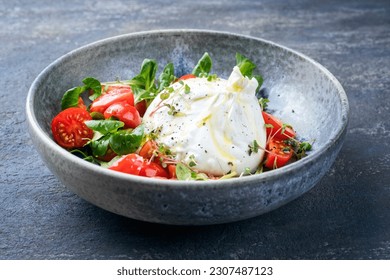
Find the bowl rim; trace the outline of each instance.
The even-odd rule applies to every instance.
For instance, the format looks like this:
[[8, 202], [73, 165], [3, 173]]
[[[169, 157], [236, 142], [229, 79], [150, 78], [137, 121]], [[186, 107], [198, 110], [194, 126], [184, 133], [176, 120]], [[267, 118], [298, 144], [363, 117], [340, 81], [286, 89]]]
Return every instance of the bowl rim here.
[[[305, 166], [309, 166], [320, 157], [338, 141], [342, 137], [346, 130], [349, 119], [349, 104], [347, 95], [341, 84], [332, 73], [319, 63], [311, 58], [299, 52], [279, 44], [262, 38], [230, 32], [222, 31], [199, 29], [157, 29], [159, 30], [142, 31], [118, 35], [95, 41], [77, 48], [59, 57], [44, 68], [34, 80], [29, 89], [26, 100], [26, 119], [30, 128], [43, 143], [44, 146], [48, 146], [62, 157], [76, 165], [90, 170], [101, 175], [114, 177], [118, 180], [164, 188], [193, 188], [197, 189], [208, 188], [228, 188], [236, 186], [239, 184], [244, 185], [255, 182], [266, 182], [281, 176], [292, 172]], [[78, 53], [86, 49], [97, 47], [114, 41], [143, 36], [184, 34], [189, 33], [200, 35], [216, 35], [227, 36], [258, 41], [278, 48], [295, 55], [314, 65], [317, 68], [330, 80], [337, 89], [341, 104], [341, 123], [333, 137], [326, 142], [322, 148], [311, 153], [306, 157], [278, 169], [272, 170], [258, 174], [222, 180], [190, 181], [168, 180], [138, 176], [110, 170], [86, 161], [72, 154], [68, 151], [57, 144], [44, 130], [38, 122], [35, 115], [33, 105], [37, 90], [42, 80], [49, 75], [50, 71], [62, 62], [67, 60]]]

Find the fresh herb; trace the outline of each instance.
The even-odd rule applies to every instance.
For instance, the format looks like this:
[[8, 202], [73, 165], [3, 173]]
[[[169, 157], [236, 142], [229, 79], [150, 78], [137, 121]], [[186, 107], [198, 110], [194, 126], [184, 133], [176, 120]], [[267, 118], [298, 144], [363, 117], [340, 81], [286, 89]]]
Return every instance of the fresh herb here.
[[207, 180], [208, 178], [209, 177], [205, 174], [196, 172], [182, 163], [178, 163], [176, 166], [176, 175], [178, 180], [190, 181], [191, 180]]
[[158, 81], [159, 85], [158, 92], [162, 91], [165, 87], [167, 87], [173, 82], [175, 78], [174, 73], [174, 67], [173, 63], [168, 63], [164, 68], [162, 72], [159, 77]]
[[211, 74], [207, 76], [207, 81], [211, 82], [217, 80], [218, 76], [215, 74]]
[[95, 131], [97, 131], [104, 135], [111, 133], [115, 133], [120, 128], [124, 127], [124, 123], [120, 121], [112, 120], [89, 120], [91, 121], [86, 121], [85, 124], [90, 128]]
[[186, 84], [185, 84], [184, 88], [184, 92], [185, 94], [189, 94], [191, 90], [189, 86]]
[[291, 125], [283, 123], [282, 125], [281, 134], [285, 134], [284, 133], [287, 128], [293, 129], [293, 127]]
[[78, 105], [79, 99], [82, 93], [88, 90], [92, 90], [93, 94], [89, 97], [93, 100], [100, 96], [101, 92], [101, 84], [97, 79], [90, 77], [86, 78], [82, 81], [85, 85], [72, 88], [65, 92], [62, 98], [61, 103], [61, 109], [64, 110], [71, 107], [77, 107]]
[[300, 142], [296, 151], [296, 155], [297, 159], [300, 159], [306, 156], [306, 152], [311, 150], [312, 149], [312, 145], [310, 143], [306, 142]]
[[91, 77], [87, 77], [82, 81], [88, 88], [88, 89], [92, 90], [92, 94], [88, 98], [92, 101], [99, 97], [101, 95], [102, 91], [102, 86], [100, 82], [96, 79]]
[[260, 97], [258, 101], [263, 111], [266, 110], [267, 107], [270, 100], [266, 98]]
[[236, 53], [236, 64], [239, 68], [241, 73], [243, 76], [247, 76], [249, 78], [255, 78], [258, 82], [258, 86], [256, 90], [257, 91], [258, 91], [263, 83], [263, 79], [261, 75], [253, 75], [253, 71], [256, 67], [256, 64], [255, 64], [250, 60], [243, 55], [239, 53]]
[[194, 167], [198, 164], [197, 163], [195, 160], [195, 156], [193, 155], [192, 155], [189, 157], [190, 161], [188, 165], [190, 166], [188, 167]]
[[123, 155], [133, 153], [138, 149], [141, 144], [144, 134], [144, 126], [140, 125], [133, 130], [128, 129], [126, 130], [121, 130], [111, 135], [109, 143], [112, 150], [119, 155]]
[[133, 130], [129, 129], [120, 129], [124, 127], [124, 123], [120, 121], [112, 120], [93, 120], [85, 122], [88, 127], [95, 131], [93, 139], [88, 143], [91, 149], [94, 156], [104, 156], [110, 147], [117, 155], [122, 155], [134, 152], [138, 149], [142, 141], [144, 133], [144, 128], [142, 124]]
[[201, 58], [195, 66], [192, 72], [195, 76], [200, 77], [201, 75], [208, 76], [209, 72], [210, 73], [212, 66], [212, 62], [211, 58], [207, 52], [205, 52]]
[[257, 141], [258, 140], [254, 140], [253, 143], [254, 144], [249, 144], [248, 146], [249, 148], [248, 153], [250, 157], [252, 153], [257, 153], [260, 147], [260, 146]]

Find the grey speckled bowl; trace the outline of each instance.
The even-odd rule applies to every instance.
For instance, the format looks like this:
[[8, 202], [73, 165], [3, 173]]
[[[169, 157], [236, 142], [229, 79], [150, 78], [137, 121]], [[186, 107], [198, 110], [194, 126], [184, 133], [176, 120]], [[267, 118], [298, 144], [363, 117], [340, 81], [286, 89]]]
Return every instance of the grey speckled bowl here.
[[[30, 88], [27, 100], [27, 117], [32, 140], [45, 163], [64, 185], [84, 199], [106, 210], [135, 219], [158, 223], [185, 225], [215, 224], [236, 221], [256, 216], [280, 207], [311, 189], [328, 170], [334, 161], [343, 143], [347, 125], [349, 108], [346, 94], [336, 78], [318, 63], [299, 53], [271, 42], [251, 37], [219, 32], [196, 30], [167, 30], [130, 34], [107, 39], [83, 47], [69, 53], [55, 61], [38, 76]], [[178, 76], [190, 71], [205, 51], [209, 52], [214, 62], [213, 72], [226, 78], [235, 64], [235, 53], [239, 52], [250, 58], [259, 66], [270, 101], [270, 108], [281, 118], [288, 121], [298, 131], [300, 136], [308, 140], [315, 140], [312, 152], [305, 158], [280, 169], [253, 176], [227, 180], [199, 182], [187, 182], [151, 179], [111, 171], [82, 160], [63, 149], [52, 140], [50, 126], [51, 120], [60, 111], [60, 101], [64, 91], [80, 83], [85, 76], [92, 76], [101, 80], [128, 79], [137, 73], [144, 58], [155, 58], [161, 67], [170, 61], [174, 63]]]

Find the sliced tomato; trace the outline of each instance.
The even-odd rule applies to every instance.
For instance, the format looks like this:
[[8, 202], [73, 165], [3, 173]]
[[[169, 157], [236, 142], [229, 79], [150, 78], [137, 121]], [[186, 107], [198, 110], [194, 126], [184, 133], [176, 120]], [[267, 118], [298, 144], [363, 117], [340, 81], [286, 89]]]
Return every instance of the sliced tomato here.
[[139, 150], [139, 155], [140, 155], [146, 159], [150, 159], [153, 155], [158, 149], [158, 147], [157, 143], [153, 140], [148, 140], [142, 147], [140, 151]]
[[117, 161], [110, 166], [109, 169], [125, 173], [136, 175], [140, 175], [140, 173], [144, 163], [144, 159], [140, 156], [136, 154], [132, 154], [124, 155]]
[[156, 177], [167, 178], [168, 174], [166, 170], [161, 166], [153, 162], [146, 160], [141, 156], [137, 154], [133, 153], [133, 154], [124, 155], [117, 161], [113, 165], [108, 168], [112, 170], [130, 174], [142, 176], [147, 177]]
[[109, 106], [104, 112], [104, 117], [107, 119], [111, 117], [114, 117], [125, 123], [125, 127], [128, 128], [134, 128], [141, 124], [141, 118], [136, 108], [126, 102], [118, 102], [120, 103], [115, 103]]
[[168, 174], [166, 170], [161, 166], [158, 164], [154, 162], [151, 162], [145, 161], [142, 167], [139, 175], [141, 176], [150, 177], [163, 177], [168, 178]]
[[287, 164], [290, 159], [291, 159], [293, 155], [293, 151], [292, 147], [284, 142], [283, 140], [271, 139], [268, 144], [268, 152], [266, 156], [265, 167], [266, 167], [270, 169], [274, 169], [279, 168]]
[[85, 109], [83, 110], [87, 110], [87, 107], [84, 102], [82, 98], [80, 96], [79, 98], [77, 107], [80, 108]]
[[53, 119], [51, 125], [52, 133], [55, 141], [61, 146], [68, 149], [76, 148], [80, 148], [84, 146], [93, 136], [93, 130], [87, 127], [84, 122], [93, 118], [90, 115], [87, 110], [80, 108], [72, 107], [62, 111], [57, 115]]
[[168, 178], [171, 179], [177, 179], [176, 172], [176, 165], [172, 164], [169, 164], [167, 168], [168, 170]]
[[143, 117], [145, 113], [147, 108], [147, 104], [146, 100], [143, 100], [135, 104], [135, 107], [139, 113], [141, 117]]
[[184, 75], [177, 79], [180, 80], [185, 80], [195, 78], [197, 77], [193, 74], [188, 74]]
[[289, 126], [284, 125], [282, 121], [276, 117], [266, 112], [262, 111], [262, 113], [266, 127], [267, 138], [269, 139], [273, 138], [281, 140], [286, 140], [290, 138], [294, 138], [296, 134], [294, 130]]
[[106, 109], [113, 104], [121, 102], [125, 102], [134, 107], [134, 96], [130, 86], [124, 85], [118, 85], [116, 86], [110, 86], [96, 99], [92, 103], [90, 107], [90, 112], [98, 112], [103, 114]]

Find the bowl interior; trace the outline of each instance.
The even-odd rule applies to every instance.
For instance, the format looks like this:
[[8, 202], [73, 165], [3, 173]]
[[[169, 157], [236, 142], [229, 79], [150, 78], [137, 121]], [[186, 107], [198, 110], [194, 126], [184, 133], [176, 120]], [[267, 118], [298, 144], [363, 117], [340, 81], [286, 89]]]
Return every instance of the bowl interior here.
[[168, 31], [125, 35], [104, 40], [76, 50], [59, 59], [42, 72], [36, 83], [32, 97], [32, 107], [37, 121], [47, 136], [51, 137], [50, 123], [52, 119], [60, 110], [60, 101], [63, 94], [69, 88], [80, 85], [83, 78], [91, 76], [103, 81], [111, 81], [117, 79], [129, 79], [138, 73], [143, 60], [147, 58], [156, 59], [160, 72], [166, 63], [173, 62], [177, 76], [189, 73], [204, 52], [208, 52], [213, 60], [212, 72], [222, 77], [227, 78], [235, 64], [235, 53], [239, 52], [254, 61], [264, 79], [262, 93], [270, 98], [269, 109], [275, 114], [293, 126], [298, 131], [298, 137], [308, 141], [315, 141], [312, 153], [320, 149], [340, 133], [340, 125], [346, 117], [340, 92], [344, 92], [334, 77], [315, 62], [291, 50], [263, 40], [226, 33], [194, 31], [190, 32]]

